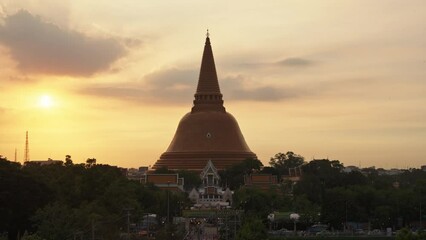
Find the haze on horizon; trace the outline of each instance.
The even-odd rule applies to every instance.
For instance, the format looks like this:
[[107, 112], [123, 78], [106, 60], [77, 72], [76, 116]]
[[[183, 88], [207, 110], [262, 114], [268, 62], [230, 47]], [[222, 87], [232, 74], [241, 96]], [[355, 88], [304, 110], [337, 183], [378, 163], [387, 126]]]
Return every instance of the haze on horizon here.
[[63, 159], [68, 153], [77, 164], [93, 157], [106, 164], [133, 167], [152, 165], [170, 144], [180, 118], [190, 110], [197, 82], [206, 29], [210, 30], [217, 72], [227, 111], [235, 116], [249, 146], [265, 165], [276, 152], [293, 151], [309, 160], [313, 158], [337, 159], [346, 165], [386, 167], [419, 167], [426, 164], [426, 2], [422, 0], [403, 1], [397, 0], [334, 0], [312, 1], [307, 0], [210, 2], [190, 1], [105, 1], [0, 0], [0, 153], [13, 161], [15, 148], [18, 148], [18, 160], [22, 162], [25, 142], [25, 130], [30, 132], [30, 159]]

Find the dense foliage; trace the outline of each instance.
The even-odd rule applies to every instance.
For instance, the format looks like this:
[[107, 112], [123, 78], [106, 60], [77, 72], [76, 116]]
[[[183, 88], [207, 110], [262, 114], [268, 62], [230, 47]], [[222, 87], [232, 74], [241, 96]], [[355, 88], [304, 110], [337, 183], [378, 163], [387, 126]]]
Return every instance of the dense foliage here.
[[223, 171], [220, 171], [219, 174], [221, 178], [222, 183], [224, 187], [228, 187], [231, 189], [239, 189], [244, 183], [244, 175], [249, 174], [255, 171], [258, 171], [263, 166], [262, 162], [257, 159], [246, 159], [240, 163], [236, 164], [229, 168]]
[[245, 221], [237, 235], [236, 239], [239, 240], [263, 240], [267, 239], [267, 232], [265, 227], [260, 220], [256, 218], [252, 219], [250, 218]]
[[[248, 159], [220, 173], [223, 187], [230, 187], [234, 192], [233, 207], [242, 213], [241, 220], [229, 219], [239, 225], [239, 230], [235, 237], [239, 239], [262, 239], [266, 237], [266, 228], [273, 229], [284, 227], [292, 229], [294, 222], [288, 218], [288, 213], [297, 213], [301, 216], [297, 223], [298, 229], [305, 229], [315, 223], [321, 222], [336, 230], [349, 229], [352, 223], [368, 224], [371, 229], [400, 228], [414, 228], [421, 221], [426, 222], [424, 210], [421, 215], [421, 207], [426, 208], [426, 172], [419, 169], [410, 169], [394, 175], [381, 174], [378, 170], [373, 168], [350, 171], [344, 171], [344, 166], [339, 161], [324, 159], [305, 162], [303, 157], [292, 152], [276, 154], [270, 161], [271, 166], [264, 167], [258, 159]], [[142, 185], [138, 182], [128, 180], [124, 175], [122, 169], [106, 165], [96, 164], [96, 158], [88, 159], [85, 164], [74, 164], [68, 154], [64, 164], [54, 164], [42, 166], [35, 164], [22, 165], [0, 158], [0, 239], [16, 239], [20, 236], [24, 239], [44, 240], [57, 239], [75, 239], [90, 238], [93, 233], [99, 239], [120, 239], [127, 230], [129, 220], [135, 226], [143, 221], [143, 216], [149, 213], [157, 214], [159, 222], [164, 222], [167, 212], [167, 199], [169, 198], [171, 216], [179, 216], [181, 208], [188, 206], [188, 198], [183, 194], [170, 194], [151, 185]], [[280, 184], [267, 189], [261, 189], [244, 187], [244, 175], [256, 172], [281, 176], [284, 180]], [[201, 182], [197, 173], [181, 171], [180, 176], [185, 178], [186, 190], [200, 186]], [[158, 238], [165, 239], [185, 235], [174, 226], [170, 225], [158, 231]], [[286, 177], [295, 167], [303, 176], [297, 183]], [[269, 222], [267, 216], [271, 213], [284, 213], [279, 221]], [[404, 230], [400, 234], [400, 239], [411, 239], [417, 237]], [[172, 173], [166, 169], [158, 169], [158, 173]]]
[[[135, 223], [141, 222], [145, 213], [154, 213], [158, 215], [160, 220], [167, 215], [167, 193], [149, 185], [142, 185], [138, 182], [128, 180], [119, 168], [106, 165], [99, 165], [92, 159], [86, 164], [73, 164], [69, 160], [65, 165], [57, 164], [42, 166], [35, 164], [28, 164], [22, 167], [18, 164], [0, 159], [0, 228], [0, 233], [8, 233], [10, 239], [16, 239], [18, 235], [23, 235], [27, 232], [28, 238], [55, 239], [72, 239], [94, 234], [105, 239], [119, 239], [119, 234], [127, 228], [127, 214], [130, 214], [130, 222]], [[186, 196], [177, 194], [170, 194], [170, 212], [171, 216], [179, 214], [179, 209], [185, 204]]]
[[270, 159], [269, 163], [272, 168], [276, 169], [277, 172], [279, 176], [284, 175], [289, 175], [290, 169], [298, 167], [305, 163], [304, 161], [304, 157], [301, 156], [290, 151], [286, 153], [285, 154], [280, 152], [280, 153], [275, 154], [275, 156]]
[[[248, 188], [241, 188], [235, 192], [234, 207], [241, 208], [251, 216], [255, 215], [264, 220], [269, 213], [276, 212], [298, 212], [301, 216], [298, 225], [303, 229], [317, 222], [327, 223], [331, 229], [339, 230], [354, 228], [352, 225], [360, 224], [369, 225], [371, 229], [384, 229], [388, 227], [398, 229], [405, 226], [411, 228], [418, 226], [420, 217], [426, 222], [425, 213], [419, 216], [421, 205], [426, 207], [426, 172], [419, 169], [404, 170], [401, 174], [389, 175], [380, 175], [378, 170], [371, 168], [352, 171], [343, 171], [344, 167], [339, 161], [324, 159], [311, 161], [307, 163], [303, 163], [303, 157], [288, 151], [287, 155], [279, 153], [271, 159], [272, 169], [265, 168], [268, 173], [285, 174], [280, 168], [287, 169], [302, 163], [301, 169], [303, 176], [299, 182], [283, 181], [280, 189], [272, 189], [268, 191]], [[290, 219], [285, 220], [281, 225], [291, 229], [293, 223]], [[293, 160], [296, 155], [297, 161]]]

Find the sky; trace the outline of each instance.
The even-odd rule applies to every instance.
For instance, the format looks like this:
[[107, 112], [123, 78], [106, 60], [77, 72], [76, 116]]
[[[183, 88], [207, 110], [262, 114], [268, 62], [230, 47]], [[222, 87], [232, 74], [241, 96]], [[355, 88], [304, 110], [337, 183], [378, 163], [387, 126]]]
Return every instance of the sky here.
[[25, 145], [25, 132], [29, 131], [30, 160], [63, 159], [69, 154], [75, 163], [85, 162], [86, 158], [96, 158], [99, 163], [129, 167], [152, 166], [170, 143], [180, 119], [191, 109], [199, 72], [206, 31], [209, 30], [220, 85], [227, 111], [235, 116], [250, 148], [266, 166], [275, 153], [292, 151], [305, 157], [307, 161], [314, 159], [337, 159], [347, 166], [396, 168], [419, 167], [426, 164], [426, 0], [343, 0], [198, 1], [92, 0], [0, 0], [0, 154], [14, 160], [17, 148], [17, 160], [23, 162]]

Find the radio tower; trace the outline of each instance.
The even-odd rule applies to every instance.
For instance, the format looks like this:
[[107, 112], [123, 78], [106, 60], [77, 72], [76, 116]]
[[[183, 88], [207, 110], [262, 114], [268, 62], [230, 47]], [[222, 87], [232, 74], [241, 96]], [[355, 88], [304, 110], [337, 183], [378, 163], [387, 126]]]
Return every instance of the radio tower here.
[[17, 162], [17, 149], [15, 147], [15, 152], [14, 161]]
[[28, 131], [26, 131], [26, 140], [25, 149], [24, 162], [25, 162], [29, 161], [30, 157], [29, 156], [29, 148], [28, 135]]

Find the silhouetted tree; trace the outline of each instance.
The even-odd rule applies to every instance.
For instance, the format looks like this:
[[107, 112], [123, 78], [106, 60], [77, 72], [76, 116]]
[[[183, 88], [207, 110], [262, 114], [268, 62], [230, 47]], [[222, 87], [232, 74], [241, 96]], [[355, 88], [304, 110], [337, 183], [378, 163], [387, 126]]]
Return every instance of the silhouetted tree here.
[[71, 158], [71, 155], [66, 155], [65, 158], [65, 166], [69, 166], [73, 165], [73, 162]]
[[220, 171], [219, 174], [221, 178], [221, 182], [223, 186], [227, 186], [231, 188], [232, 189], [237, 189], [244, 184], [244, 175], [249, 174], [256, 171], [259, 171], [262, 166], [263, 166], [262, 162], [257, 159], [247, 159], [243, 161], [234, 165], [227, 169], [223, 171]]
[[289, 169], [301, 166], [304, 162], [304, 158], [300, 155], [296, 154], [290, 151], [286, 153], [279, 153], [275, 154], [275, 156], [270, 159], [269, 164], [278, 171], [280, 175], [289, 175]]
[[280, 210], [281, 206], [285, 201], [284, 197], [282, 195], [278, 195], [276, 192], [272, 191], [267, 192], [256, 188], [247, 188], [243, 187], [236, 191], [234, 195], [234, 199], [233, 204], [235, 208], [244, 210], [246, 216], [266, 217], [268, 214], [274, 210]]
[[94, 158], [88, 158], [86, 161], [86, 166], [89, 167], [93, 167], [91, 166], [96, 165], [96, 159]]
[[179, 177], [185, 178], [184, 179], [184, 187], [186, 191], [189, 191], [194, 188], [198, 188], [201, 184], [201, 182], [202, 182], [199, 174], [198, 173], [184, 170], [180, 170], [182, 171], [178, 171]]
[[15, 239], [27, 230], [32, 230], [30, 218], [35, 212], [39, 208], [46, 204], [48, 200], [49, 192], [46, 185], [39, 179], [26, 172], [22, 171], [20, 163], [10, 162], [1, 158], [0, 163], [0, 233], [7, 232], [9, 239]]

